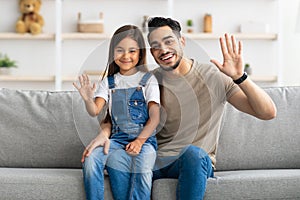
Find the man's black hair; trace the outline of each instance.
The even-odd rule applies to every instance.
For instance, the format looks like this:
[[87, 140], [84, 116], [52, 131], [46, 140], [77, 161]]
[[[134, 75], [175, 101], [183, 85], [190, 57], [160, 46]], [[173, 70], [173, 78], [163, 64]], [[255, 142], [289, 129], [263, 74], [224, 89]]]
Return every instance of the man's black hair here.
[[181, 32], [181, 27], [179, 22], [175, 20], [170, 18], [158, 17], [153, 17], [148, 20], [148, 35], [147, 37], [149, 42], [149, 37], [152, 32], [156, 29], [165, 26], [169, 26], [177, 37], [179, 38], [181, 37], [180, 30]]

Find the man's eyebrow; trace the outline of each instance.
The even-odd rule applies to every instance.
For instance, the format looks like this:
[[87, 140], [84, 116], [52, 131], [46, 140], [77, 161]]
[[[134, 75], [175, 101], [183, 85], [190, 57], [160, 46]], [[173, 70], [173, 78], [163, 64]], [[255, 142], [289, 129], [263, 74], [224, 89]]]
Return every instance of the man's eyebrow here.
[[[170, 35], [171, 36], [167, 36], [162, 39], [162, 41], [172, 38], [174, 38], [174, 37]], [[157, 44], [159, 42], [156, 41], [154, 41], [150, 43], [150, 46], [154, 45], [152, 44]]]
[[154, 41], [150, 43], [150, 47], [151, 46], [155, 44], [158, 44], [158, 42], [156, 41]]
[[167, 36], [162, 39], [164, 40], [168, 40], [166, 39], [175, 38], [173, 36]]

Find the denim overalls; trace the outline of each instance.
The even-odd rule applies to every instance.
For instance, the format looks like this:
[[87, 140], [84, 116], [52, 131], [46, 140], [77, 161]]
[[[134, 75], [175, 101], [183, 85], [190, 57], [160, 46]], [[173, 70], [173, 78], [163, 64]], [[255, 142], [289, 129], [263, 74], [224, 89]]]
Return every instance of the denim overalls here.
[[[145, 86], [148, 80], [151, 76], [151, 73], [147, 72], [142, 78], [139, 83], [139, 87], [128, 88], [124, 89], [114, 89], [115, 85], [114, 76], [109, 76], [108, 79], [109, 89], [111, 90], [111, 94], [110, 101], [112, 101], [111, 115], [112, 123], [112, 134], [111, 139], [115, 140], [121, 144], [126, 145], [130, 142], [134, 140], [139, 135], [147, 121], [149, 117], [147, 103], [144, 97], [142, 87], [146, 87]], [[157, 148], [157, 144], [155, 135], [156, 131], [152, 135], [145, 143], [149, 143], [153, 145], [156, 150]]]
[[143, 145], [139, 154], [135, 156], [129, 155], [125, 150], [125, 146], [136, 138], [140, 133], [149, 118], [148, 114], [147, 103], [145, 100], [142, 89], [152, 74], [146, 73], [139, 82], [140, 87], [125, 89], [115, 89], [114, 76], [108, 77], [109, 84], [109, 88], [112, 94], [110, 98], [112, 102], [111, 119], [112, 117], [112, 134], [110, 140], [110, 146], [108, 155], [104, 154], [102, 145], [93, 150], [90, 156], [86, 157], [83, 165], [84, 183], [87, 200], [104, 200], [104, 175], [103, 171], [105, 167], [109, 175], [110, 183], [114, 199], [119, 200], [134, 200], [132, 199], [146, 200], [150, 199], [152, 183], [152, 171], [156, 157], [156, 150], [157, 144], [154, 132]]

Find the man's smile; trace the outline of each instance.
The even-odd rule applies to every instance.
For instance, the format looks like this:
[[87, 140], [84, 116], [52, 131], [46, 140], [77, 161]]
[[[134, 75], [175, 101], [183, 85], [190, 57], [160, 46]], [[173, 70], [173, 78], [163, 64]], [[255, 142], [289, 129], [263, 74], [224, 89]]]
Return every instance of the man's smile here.
[[175, 53], [167, 52], [169, 53], [166, 53], [160, 56], [160, 60], [164, 62], [164, 63], [168, 63], [173, 61], [171, 60], [175, 57]]

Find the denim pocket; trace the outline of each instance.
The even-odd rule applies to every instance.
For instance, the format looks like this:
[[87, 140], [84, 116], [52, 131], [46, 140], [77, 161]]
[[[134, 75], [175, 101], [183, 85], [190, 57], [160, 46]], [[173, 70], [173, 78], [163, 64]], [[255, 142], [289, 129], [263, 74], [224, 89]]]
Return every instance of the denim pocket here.
[[136, 100], [129, 100], [129, 111], [131, 118], [135, 123], [140, 124], [145, 124], [148, 119], [148, 115], [146, 102], [143, 100], [138, 99]]

